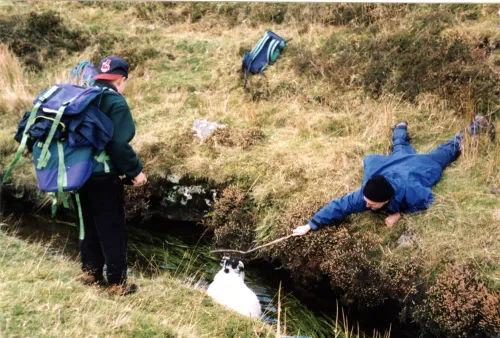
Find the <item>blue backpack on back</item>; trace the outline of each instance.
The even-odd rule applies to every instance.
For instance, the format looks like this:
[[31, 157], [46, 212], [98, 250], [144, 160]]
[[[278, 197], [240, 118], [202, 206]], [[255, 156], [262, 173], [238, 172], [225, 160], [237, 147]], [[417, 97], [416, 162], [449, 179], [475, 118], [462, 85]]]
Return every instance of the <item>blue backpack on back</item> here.
[[27, 145], [33, 154], [37, 180], [40, 190], [51, 193], [53, 202], [52, 211], [54, 216], [57, 206], [58, 198], [62, 200], [64, 206], [68, 208], [68, 202], [64, 192], [74, 192], [80, 218], [80, 238], [83, 239], [83, 223], [77, 190], [87, 181], [92, 173], [98, 167], [108, 171], [110, 167], [109, 158], [104, 150], [107, 143], [111, 140], [114, 130], [113, 122], [103, 113], [99, 109], [99, 101], [103, 93], [111, 90], [94, 87], [84, 87], [68, 84], [56, 84], [40, 93], [35, 99], [33, 109], [25, 114], [19, 125], [15, 138], [20, 144], [15, 156], [2, 181], [7, 182], [11, 172], [20, 158]]
[[268, 30], [264, 34], [252, 51], [244, 55], [242, 63], [242, 71], [245, 75], [245, 89], [247, 82], [249, 73], [254, 74], [260, 73], [264, 75], [264, 69], [269, 65], [275, 62], [281, 54], [288, 42], [273, 32]]

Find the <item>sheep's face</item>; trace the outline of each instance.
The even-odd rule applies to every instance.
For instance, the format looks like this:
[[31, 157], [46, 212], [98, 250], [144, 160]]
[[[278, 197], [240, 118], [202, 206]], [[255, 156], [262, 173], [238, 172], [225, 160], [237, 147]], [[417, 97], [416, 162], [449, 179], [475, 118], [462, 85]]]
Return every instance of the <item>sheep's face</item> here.
[[235, 274], [241, 276], [243, 276], [244, 270], [244, 265], [242, 261], [238, 259], [232, 258], [226, 256], [221, 259], [220, 264], [223, 270], [226, 274]]

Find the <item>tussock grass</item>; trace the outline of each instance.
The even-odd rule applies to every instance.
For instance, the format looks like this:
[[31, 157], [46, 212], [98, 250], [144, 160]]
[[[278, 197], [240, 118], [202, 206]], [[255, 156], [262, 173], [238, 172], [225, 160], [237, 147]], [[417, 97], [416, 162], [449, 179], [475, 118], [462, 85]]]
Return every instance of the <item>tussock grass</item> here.
[[[17, 124], [25, 111], [31, 108], [34, 94], [31, 89], [31, 85], [28, 80], [30, 74], [24, 70], [19, 61], [5, 45], [0, 43], [0, 163], [5, 167], [10, 159], [9, 155], [14, 153], [17, 149], [16, 143], [13, 139]], [[20, 169], [19, 177], [28, 178], [33, 178], [34, 174], [29, 170]], [[26, 167], [26, 162], [20, 161], [20, 168]]]
[[9, 51], [6, 45], [0, 44], [0, 85], [2, 89], [0, 93], [0, 102], [5, 105], [0, 108], [3, 111], [14, 111], [19, 109], [21, 105], [25, 105], [32, 100], [27, 90], [23, 74], [23, 69], [17, 58]]

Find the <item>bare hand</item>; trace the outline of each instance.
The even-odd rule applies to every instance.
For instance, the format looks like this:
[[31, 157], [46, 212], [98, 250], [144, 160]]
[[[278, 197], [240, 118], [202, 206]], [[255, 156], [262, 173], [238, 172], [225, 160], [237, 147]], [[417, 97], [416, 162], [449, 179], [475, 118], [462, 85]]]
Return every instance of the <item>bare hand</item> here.
[[133, 185], [137, 187], [143, 186], [144, 185], [147, 183], [147, 179], [146, 175], [142, 172], [140, 174], [135, 177], [132, 181]]
[[311, 228], [307, 223], [306, 225], [300, 226], [294, 229], [292, 235], [295, 236], [300, 236], [304, 235], [311, 230]]
[[400, 220], [401, 216], [399, 213], [394, 213], [396, 214], [389, 215], [389, 216], [385, 218], [385, 222], [388, 227], [390, 228], [394, 225]]

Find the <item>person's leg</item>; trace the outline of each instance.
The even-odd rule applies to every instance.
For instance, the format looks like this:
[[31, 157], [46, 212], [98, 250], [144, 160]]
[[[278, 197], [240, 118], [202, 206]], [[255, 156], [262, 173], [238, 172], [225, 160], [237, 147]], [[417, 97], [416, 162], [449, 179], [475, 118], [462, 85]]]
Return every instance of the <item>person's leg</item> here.
[[392, 137], [393, 142], [392, 151], [391, 155], [400, 154], [414, 154], [416, 153], [415, 149], [411, 145], [409, 136], [407, 130], [407, 123], [403, 121], [398, 124], [395, 128], [393, 132]]
[[94, 219], [102, 250], [107, 268], [107, 281], [111, 285], [125, 284], [127, 276], [127, 270], [126, 253], [128, 232], [127, 231], [125, 219], [124, 190], [123, 186], [118, 177], [103, 177], [93, 181], [96, 186], [97, 193], [92, 200], [92, 205], [94, 212]]
[[440, 164], [443, 169], [445, 168], [459, 156], [461, 149], [460, 149], [463, 136], [463, 132], [459, 132], [461, 133], [456, 134], [452, 139], [447, 142], [442, 144], [432, 151], [425, 155], [435, 161]]
[[487, 120], [485, 116], [481, 114], [477, 114], [469, 126], [469, 127], [459, 132], [449, 141], [439, 146], [434, 150], [426, 155], [428, 157], [439, 163], [443, 169], [445, 168], [459, 156], [461, 149], [461, 145], [465, 132], [469, 132], [473, 137], [482, 133], [487, 133], [491, 139], [494, 139], [495, 133], [495, 129], [494, 124]]
[[90, 278], [89, 282], [103, 282], [104, 280], [103, 276], [104, 258], [101, 247], [99, 238], [94, 220], [92, 201], [94, 194], [92, 184], [89, 180], [79, 191], [84, 227], [84, 239], [80, 241], [80, 253], [82, 265], [82, 270], [89, 275], [89, 277], [93, 277], [94, 281]]

